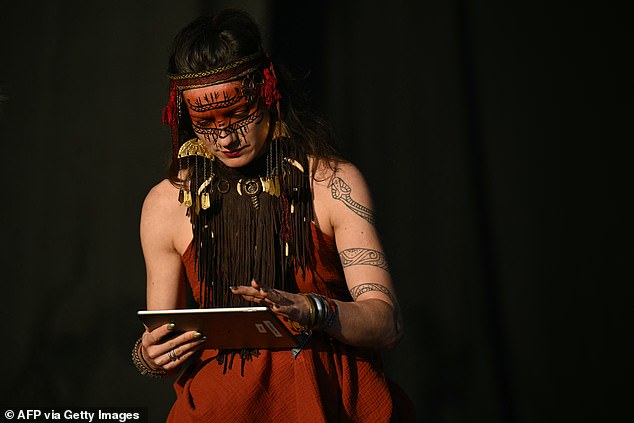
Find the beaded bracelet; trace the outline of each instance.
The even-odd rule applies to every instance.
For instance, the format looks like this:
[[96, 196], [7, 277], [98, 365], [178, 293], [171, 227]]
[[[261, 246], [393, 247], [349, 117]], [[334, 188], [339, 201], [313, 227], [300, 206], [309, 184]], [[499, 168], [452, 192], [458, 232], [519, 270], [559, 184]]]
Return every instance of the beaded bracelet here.
[[167, 376], [167, 371], [162, 369], [158, 370], [153, 369], [148, 365], [140, 352], [140, 345], [143, 338], [139, 338], [135, 343], [132, 349], [131, 357], [134, 365], [141, 375], [156, 378], [161, 378]]

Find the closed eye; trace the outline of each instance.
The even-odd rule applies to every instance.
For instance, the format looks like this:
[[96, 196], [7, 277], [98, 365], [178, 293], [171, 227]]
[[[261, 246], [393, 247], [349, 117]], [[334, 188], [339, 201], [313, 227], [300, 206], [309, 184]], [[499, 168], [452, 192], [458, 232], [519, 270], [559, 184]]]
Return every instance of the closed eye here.
[[249, 111], [249, 109], [245, 108], [241, 108], [237, 109], [232, 112], [232, 116], [236, 118], [242, 118], [248, 115]]
[[193, 121], [193, 123], [195, 126], [204, 127], [209, 127], [213, 125], [213, 121], [204, 119], [197, 119]]

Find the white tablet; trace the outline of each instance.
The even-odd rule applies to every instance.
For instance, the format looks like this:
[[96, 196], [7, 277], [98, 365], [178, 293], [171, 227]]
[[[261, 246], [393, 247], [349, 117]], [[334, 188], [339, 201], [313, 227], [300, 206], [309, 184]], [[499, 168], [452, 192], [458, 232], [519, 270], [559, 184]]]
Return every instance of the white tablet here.
[[137, 314], [141, 321], [151, 330], [164, 324], [171, 323], [175, 325], [174, 330], [178, 332], [195, 330], [207, 337], [206, 345], [210, 348], [227, 349], [254, 348], [270, 349], [291, 348], [296, 347], [298, 343], [294, 335], [290, 331], [268, 307], [236, 307], [234, 308], [179, 309], [167, 310], [139, 310]]

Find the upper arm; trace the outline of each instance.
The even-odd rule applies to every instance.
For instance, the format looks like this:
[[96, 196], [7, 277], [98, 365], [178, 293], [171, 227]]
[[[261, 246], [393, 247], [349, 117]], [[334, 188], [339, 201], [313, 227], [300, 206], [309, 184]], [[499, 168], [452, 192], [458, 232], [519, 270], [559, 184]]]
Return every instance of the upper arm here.
[[185, 304], [185, 277], [181, 257], [174, 244], [175, 235], [178, 225], [175, 220], [174, 203], [178, 204], [170, 193], [169, 181], [163, 181], [152, 189], [147, 195], [142, 207], [140, 227], [140, 239], [146, 267], [147, 285], [147, 309], [167, 309], [182, 308]]
[[354, 300], [361, 301], [373, 298], [382, 300], [396, 307], [396, 301], [392, 282], [385, 254], [375, 224], [375, 218], [371, 193], [361, 172], [353, 165], [349, 163], [342, 163], [328, 180], [324, 181], [321, 190], [321, 200], [326, 206], [328, 221], [333, 230], [347, 285]]

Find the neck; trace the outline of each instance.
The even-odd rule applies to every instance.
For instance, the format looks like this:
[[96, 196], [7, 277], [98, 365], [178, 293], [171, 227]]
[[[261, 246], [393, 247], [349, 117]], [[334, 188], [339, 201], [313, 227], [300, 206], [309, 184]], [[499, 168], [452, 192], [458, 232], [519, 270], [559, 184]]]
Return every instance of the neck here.
[[259, 157], [245, 166], [237, 167], [231, 167], [227, 166], [219, 160], [216, 160], [216, 171], [219, 176], [224, 176], [232, 179], [236, 178], [264, 176], [266, 174], [267, 154], [264, 154]]

